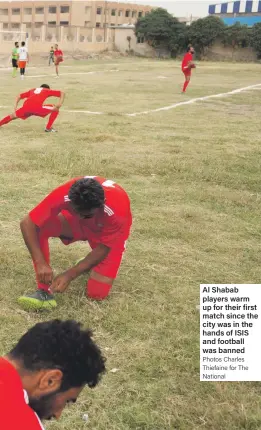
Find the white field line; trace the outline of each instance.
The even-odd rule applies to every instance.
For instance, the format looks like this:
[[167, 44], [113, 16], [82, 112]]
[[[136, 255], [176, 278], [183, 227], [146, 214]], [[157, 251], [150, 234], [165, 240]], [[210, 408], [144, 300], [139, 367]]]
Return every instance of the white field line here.
[[[134, 117], [141, 115], [157, 112], [163, 111], [167, 111], [181, 106], [193, 104], [202, 101], [209, 100], [215, 98], [219, 98], [226, 97], [230, 95], [238, 94], [242, 92], [245, 92], [250, 90], [255, 89], [261, 90], [261, 83], [237, 89], [224, 93], [215, 94], [192, 99], [186, 101], [180, 102], [167, 106], [155, 109], [139, 112], [128, 114], [123, 114], [123, 116]], [[100, 112], [96, 112], [85, 110], [63, 110], [64, 112], [71, 113], [78, 113], [94, 115], [106, 115], [106, 113]], [[6, 106], [0, 106], [0, 108], [9, 108]]]
[[188, 100], [188, 101], [179, 102], [171, 105], [155, 109], [129, 114], [124, 114], [127, 116], [131, 117], [135, 117], [139, 115], [143, 115], [162, 111], [166, 111], [177, 108], [181, 106], [193, 104], [201, 101], [210, 100], [208, 99], [227, 97], [227, 96], [236, 94], [254, 89], [260, 89], [261, 85], [261, 84], [257, 84], [253, 85], [241, 88], [224, 93], [215, 94], [207, 96], [200, 97]]

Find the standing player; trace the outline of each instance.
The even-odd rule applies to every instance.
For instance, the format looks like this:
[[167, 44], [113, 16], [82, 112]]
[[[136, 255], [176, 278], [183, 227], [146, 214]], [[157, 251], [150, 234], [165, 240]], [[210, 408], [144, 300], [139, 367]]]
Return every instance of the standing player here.
[[[56, 90], [51, 90], [48, 84], [44, 84], [39, 88], [33, 89], [19, 95], [16, 100], [15, 108], [15, 112], [12, 114], [7, 116], [0, 121], [0, 127], [14, 120], [19, 119], [25, 120], [31, 116], [36, 116], [44, 118], [49, 115], [50, 115], [48, 123], [46, 127], [45, 132], [55, 132], [57, 131], [51, 127], [59, 114], [59, 110], [63, 103], [65, 95], [64, 92]], [[60, 97], [59, 101], [57, 105], [48, 104], [44, 104], [45, 100], [50, 97]], [[20, 109], [17, 109], [19, 103], [21, 99], [26, 99], [23, 105]]]
[[27, 47], [25, 46], [25, 42], [23, 42], [22, 41], [21, 46], [18, 51], [19, 55], [19, 64], [21, 79], [24, 79], [26, 65], [29, 63], [29, 56]]
[[196, 67], [194, 63], [193, 64], [194, 47], [193, 49], [192, 45], [189, 45], [187, 49], [187, 53], [184, 55], [182, 63], [182, 72], [183, 72], [185, 76], [185, 80], [182, 93], [185, 93], [190, 81], [191, 75], [191, 69]]
[[12, 77], [15, 78], [16, 76], [17, 71], [18, 67], [19, 48], [19, 43], [17, 42], [15, 42], [15, 46], [12, 51], [12, 69], [13, 67]]
[[54, 57], [55, 68], [56, 72], [56, 75], [58, 78], [59, 74], [59, 65], [62, 61], [63, 63], [63, 54], [62, 50], [59, 49], [58, 44], [55, 44]]
[[91, 388], [96, 386], [105, 370], [105, 361], [98, 346], [93, 342], [90, 330], [83, 330], [80, 324], [72, 320], [65, 321], [54, 320], [38, 323], [24, 334], [8, 354], [0, 359], [0, 402], [1, 406], [0, 421], [0, 430], [43, 430], [40, 420], [59, 419], [64, 408], [70, 403], [75, 403], [82, 390], [87, 385]]
[[50, 67], [51, 63], [54, 63], [54, 51], [53, 46], [52, 46], [49, 52], [49, 65]]
[[[72, 281], [86, 272], [91, 272], [87, 284], [86, 293], [89, 298], [97, 300], [103, 300], [108, 296], [119, 269], [132, 223], [132, 217], [129, 198], [126, 192], [114, 182], [98, 176], [91, 177], [87, 176], [73, 179], [53, 191], [21, 221], [21, 229], [25, 243], [31, 255], [34, 264], [38, 286], [38, 290], [34, 293], [19, 298], [19, 303], [28, 309], [38, 309], [56, 307], [57, 304], [51, 292], [63, 293]], [[58, 237], [66, 245], [79, 241], [88, 241], [92, 251], [77, 264], [55, 277], [50, 264], [49, 248], [48, 241], [50, 237]]]

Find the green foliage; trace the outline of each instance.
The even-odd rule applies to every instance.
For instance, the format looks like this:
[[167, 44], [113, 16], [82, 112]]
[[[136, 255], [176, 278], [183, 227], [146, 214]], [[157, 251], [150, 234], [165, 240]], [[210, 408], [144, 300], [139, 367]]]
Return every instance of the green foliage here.
[[200, 54], [204, 53], [205, 48], [210, 47], [215, 41], [215, 40], [221, 36], [225, 28], [225, 25], [221, 19], [217, 17], [212, 16], [208, 16], [208, 17], [200, 19], [192, 23], [189, 29], [188, 33], [190, 42], [193, 43], [196, 50]]
[[258, 23], [254, 25], [251, 32], [251, 45], [255, 50], [257, 54], [258, 58], [261, 58], [261, 23]]
[[159, 8], [154, 10], [150, 13], [143, 17], [138, 20], [136, 24], [135, 33], [137, 37], [143, 36], [148, 43], [155, 48], [163, 47], [168, 49], [174, 57], [178, 52], [183, 51], [186, 44], [187, 36], [186, 38], [187, 29], [185, 24], [181, 23], [164, 9]]
[[247, 27], [249, 26], [239, 24], [238, 22], [234, 24], [235, 25], [225, 27], [224, 31], [223, 31], [221, 40], [225, 46], [230, 46], [234, 49], [238, 47], [245, 47], [249, 46], [251, 39], [251, 29]]

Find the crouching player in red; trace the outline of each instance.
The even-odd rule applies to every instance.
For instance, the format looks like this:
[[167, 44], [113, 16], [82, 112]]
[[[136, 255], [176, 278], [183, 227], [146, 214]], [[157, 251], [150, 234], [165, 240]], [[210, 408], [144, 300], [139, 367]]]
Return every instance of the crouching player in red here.
[[[0, 121], [0, 127], [14, 120], [19, 119], [25, 120], [32, 116], [37, 116], [43, 118], [49, 115], [49, 120], [46, 127], [45, 132], [55, 132], [57, 131], [51, 127], [59, 114], [59, 110], [62, 105], [64, 101], [65, 94], [61, 91], [55, 90], [50, 89], [49, 85], [44, 84], [39, 88], [32, 89], [26, 92], [21, 94], [17, 97], [15, 106], [15, 110], [13, 114], [7, 116]], [[48, 104], [44, 104], [45, 100], [50, 97], [56, 97], [60, 99], [57, 105]], [[17, 109], [19, 102], [24, 99], [26, 100], [21, 108]]]
[[[21, 305], [28, 309], [39, 309], [56, 307], [57, 304], [52, 293], [63, 293], [72, 281], [86, 272], [91, 272], [86, 287], [86, 297], [97, 300], [102, 300], [107, 297], [111, 289], [113, 282], [117, 275], [125, 248], [125, 243], [129, 236], [132, 222], [132, 217], [129, 198], [126, 192], [114, 182], [98, 176], [91, 177], [87, 176], [73, 179], [53, 191], [21, 221], [21, 228], [24, 239], [32, 258], [34, 264], [38, 286], [38, 290], [31, 294], [22, 296], [18, 300]], [[88, 241], [92, 251], [84, 258], [74, 266], [55, 277], [50, 264], [48, 241], [50, 237], [58, 237], [66, 245], [79, 241]]]
[[194, 63], [193, 62], [194, 49], [191, 44], [190, 46], [189, 44], [187, 51], [188, 52], [184, 55], [182, 63], [182, 72], [184, 73], [185, 77], [185, 81], [183, 87], [183, 91], [181, 92], [185, 93], [190, 81], [191, 77], [191, 69], [196, 67]]

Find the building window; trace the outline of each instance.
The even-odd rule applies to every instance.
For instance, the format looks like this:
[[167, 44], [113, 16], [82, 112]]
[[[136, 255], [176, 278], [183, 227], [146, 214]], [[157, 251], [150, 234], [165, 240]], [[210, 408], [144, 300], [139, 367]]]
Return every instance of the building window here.
[[123, 15], [123, 10], [119, 10], [118, 16], [122, 17]]
[[137, 39], [137, 43], [140, 44], [145, 42], [144, 36], [138, 36]]
[[20, 29], [20, 23], [12, 23], [11, 26], [11, 28], [15, 30], [16, 29]]
[[96, 23], [96, 28], [100, 28], [101, 27], [101, 23], [97, 22]]
[[97, 9], [97, 13], [96, 11], [97, 15], [101, 15], [102, 13], [102, 9], [103, 8], [99, 7]]
[[143, 12], [141, 10], [138, 14], [138, 16], [139, 18], [143, 16]]
[[56, 26], [56, 21], [50, 21], [49, 20], [48, 25], [53, 27]]
[[112, 9], [111, 12], [111, 16], [116, 16], [116, 9]]
[[34, 26], [36, 27], [34, 28], [38, 28], [42, 27], [43, 23], [44, 22], [35, 22]]
[[60, 10], [62, 14], [63, 13], [69, 13], [69, 8], [70, 10], [69, 6], [61, 6]]
[[8, 9], [0, 9], [0, 15], [8, 15]]
[[69, 21], [60, 21], [60, 26], [69, 26]]
[[130, 17], [130, 10], [126, 10], [125, 13], [125, 17]]
[[38, 7], [37, 9], [36, 7], [35, 13], [38, 14], [44, 14], [44, 8], [42, 7]]
[[49, 13], [52, 14], [56, 14], [56, 7], [50, 6], [49, 9]]
[[27, 15], [32, 15], [32, 8], [25, 8], [24, 10], [24, 14]]
[[137, 11], [132, 11], [132, 18], [135, 18], [137, 15]]
[[20, 8], [13, 8], [12, 11], [12, 15], [20, 15]]
[[30, 23], [26, 23], [26, 29], [30, 29], [32, 26], [32, 24]]
[[3, 29], [6, 30], [9, 28], [9, 24], [7, 23], [3, 23]]

